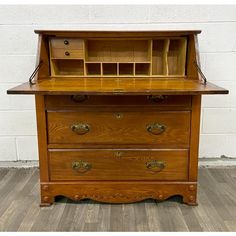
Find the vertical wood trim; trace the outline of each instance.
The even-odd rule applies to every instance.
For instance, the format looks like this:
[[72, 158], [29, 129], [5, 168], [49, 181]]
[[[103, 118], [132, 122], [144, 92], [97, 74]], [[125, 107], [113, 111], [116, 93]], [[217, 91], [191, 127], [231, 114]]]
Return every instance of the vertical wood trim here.
[[186, 54], [187, 50], [187, 40], [188, 39], [185, 38], [181, 39], [181, 43], [180, 54], [178, 60], [178, 67], [180, 68], [181, 72], [177, 74], [182, 74], [180, 75], [184, 76], [186, 72], [185, 73], [186, 65], [186, 56], [187, 52]]
[[35, 95], [36, 111], [37, 123], [38, 141], [39, 159], [40, 173], [40, 181], [43, 182], [49, 181], [49, 171], [48, 166], [47, 147], [47, 136], [46, 117], [44, 101], [44, 96], [40, 95]]
[[167, 75], [168, 77], [169, 71], [168, 56], [169, 47], [170, 43], [170, 40], [168, 39], [167, 38], [164, 42], [163, 58], [163, 71], [164, 75]]
[[200, 125], [201, 105], [201, 95], [195, 95], [193, 96], [192, 97], [192, 103], [191, 122], [191, 129], [190, 144], [189, 163], [189, 181], [197, 181], [198, 171], [198, 161], [199, 141]]
[[[187, 62], [187, 77], [193, 79], [199, 79], [198, 71], [194, 65], [194, 61], [195, 61], [199, 62], [198, 57], [199, 59], [198, 44], [197, 35], [189, 35], [188, 38], [187, 56], [186, 60]], [[198, 48], [195, 48], [196, 47]]]
[[[150, 59], [149, 70], [149, 76], [153, 75], [152, 74], [152, 67], [153, 61], [152, 63], [153, 55], [152, 57], [153, 53], [153, 40], [152, 39], [148, 41], [149, 43], [148, 42], [149, 46], [149, 52], [148, 53], [150, 58], [148, 59]], [[134, 75], [136, 74], [135, 72]], [[135, 71], [135, 68], [134, 69]]]
[[49, 59], [49, 53], [50, 55], [49, 49], [50, 51], [49, 47], [47, 37], [43, 35], [39, 35], [38, 51], [38, 55], [40, 55], [37, 59], [37, 65], [41, 59], [43, 62], [43, 63], [41, 67], [38, 72], [38, 75], [39, 79], [43, 77], [49, 77], [50, 75], [49, 67], [53, 65], [51, 65]]
[[103, 63], [101, 61], [100, 66], [100, 76], [103, 76]]

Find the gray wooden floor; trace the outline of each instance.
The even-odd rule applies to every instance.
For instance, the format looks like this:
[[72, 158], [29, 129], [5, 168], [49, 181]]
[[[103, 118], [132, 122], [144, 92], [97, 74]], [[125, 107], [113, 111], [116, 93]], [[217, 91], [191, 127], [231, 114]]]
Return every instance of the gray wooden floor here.
[[48, 208], [39, 208], [39, 172], [37, 168], [23, 169], [7, 169], [2, 168], [0, 171], [0, 231], [236, 231], [236, 168], [221, 169], [203, 168], [199, 168], [199, 183], [198, 198], [199, 206], [195, 207], [191, 207], [180, 203], [181, 199], [177, 197], [170, 198], [169, 200], [163, 202], [159, 202], [151, 200], [133, 204], [106, 204], [98, 203], [88, 200], [75, 203], [65, 198], [58, 199], [57, 203]]

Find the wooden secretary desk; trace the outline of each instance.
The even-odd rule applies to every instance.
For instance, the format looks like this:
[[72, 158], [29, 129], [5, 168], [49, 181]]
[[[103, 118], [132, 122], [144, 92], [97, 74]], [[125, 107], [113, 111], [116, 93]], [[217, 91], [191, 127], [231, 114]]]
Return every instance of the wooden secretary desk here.
[[208, 94], [225, 94], [229, 92], [208, 82], [200, 70], [197, 37], [198, 31], [81, 31], [50, 31], [36, 30], [39, 37], [37, 66], [29, 81], [7, 91], [10, 94], [35, 94], [36, 102], [41, 190], [41, 207], [53, 204], [55, 196], [61, 195], [76, 200], [89, 198], [97, 201], [115, 203], [137, 202], [149, 198], [163, 200], [175, 195], [183, 196], [183, 202], [192, 205], [196, 205], [198, 162], [199, 130], [200, 123], [201, 95]]

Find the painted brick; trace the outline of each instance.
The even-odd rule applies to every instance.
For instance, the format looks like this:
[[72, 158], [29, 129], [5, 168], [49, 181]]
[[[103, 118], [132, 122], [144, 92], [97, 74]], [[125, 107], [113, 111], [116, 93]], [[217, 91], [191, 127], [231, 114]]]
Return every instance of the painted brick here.
[[217, 84], [218, 85], [230, 90], [228, 95], [204, 95], [202, 99], [202, 107], [207, 108], [236, 108], [236, 81], [210, 81]]
[[[13, 25], [0, 25], [0, 30], [1, 34], [0, 41], [1, 48], [0, 55], [35, 55], [37, 51], [37, 41], [38, 37], [34, 32], [34, 28], [33, 26]], [[13, 69], [14, 67], [10, 66], [9, 68]]]
[[236, 134], [236, 124], [235, 120], [236, 114], [236, 109], [234, 108], [204, 108], [203, 118], [202, 129], [202, 133], [205, 134]]
[[91, 6], [90, 13], [90, 22], [93, 23], [125, 23], [123, 24], [132, 23], [148, 23], [149, 19], [149, 6], [141, 5], [118, 5], [114, 6], [110, 5], [97, 5], [95, 6]]
[[209, 81], [219, 81], [232, 80], [236, 81], [235, 79], [236, 77], [236, 69], [234, 69], [234, 67], [236, 60], [236, 52], [232, 52], [230, 53], [201, 53], [201, 57], [202, 61], [201, 66], [202, 64], [202, 69], [204, 73]]
[[18, 160], [38, 160], [38, 153], [37, 140], [37, 136], [25, 136], [21, 137], [16, 137], [16, 143]]
[[19, 136], [30, 135], [36, 135], [36, 118], [35, 111], [0, 111], [0, 136], [16, 136], [21, 135]]
[[199, 156], [200, 158], [205, 157], [219, 157], [222, 155], [226, 155], [224, 156], [236, 158], [236, 151], [235, 147], [236, 139], [236, 135], [234, 134], [231, 135], [227, 134], [213, 134], [215, 135], [207, 134], [202, 134], [200, 137], [200, 143]]
[[34, 96], [26, 95], [9, 95], [6, 93], [7, 89], [8, 89], [17, 85], [18, 85], [18, 83], [14, 84], [15, 83], [8, 83], [4, 84], [0, 83], [0, 98], [1, 96], [0, 103], [0, 110], [24, 110], [35, 109], [35, 103]]
[[18, 82], [16, 83], [22, 82], [26, 82], [32, 73], [35, 67], [36, 61], [36, 56], [29, 56], [19, 55], [5, 56], [7, 55], [1, 56], [0, 54], [0, 83], [5, 83]]
[[208, 22], [231, 21], [236, 21], [236, 6], [216, 5], [214, 7], [210, 5], [173, 5], [156, 5], [150, 7], [150, 22], [158, 23], [161, 22], [165, 23], [170, 22], [182, 23], [185, 22]]
[[201, 52], [229, 52], [233, 51], [234, 46], [236, 42], [236, 29], [235, 31], [236, 23], [234, 22], [226, 22], [228, 23], [224, 23], [198, 24], [198, 25], [202, 32], [199, 36], [199, 47]]
[[0, 6], [0, 20], [1, 24], [18, 24], [20, 18], [20, 24], [49, 24], [47, 23], [56, 24], [64, 24], [68, 23], [71, 24], [85, 22], [89, 22], [89, 15], [90, 5], [73, 5], [75, 6], [67, 5], [37, 5], [37, 8], [33, 5], [17, 5], [19, 6], [12, 5]]
[[13, 137], [0, 137], [0, 161], [16, 161], [17, 159], [16, 151], [15, 138]]

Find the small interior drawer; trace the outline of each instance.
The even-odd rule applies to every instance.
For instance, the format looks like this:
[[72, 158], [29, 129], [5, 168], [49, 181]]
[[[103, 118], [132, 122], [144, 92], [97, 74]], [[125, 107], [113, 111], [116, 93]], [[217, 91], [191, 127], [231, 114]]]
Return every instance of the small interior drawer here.
[[56, 151], [49, 151], [50, 173], [50, 177], [51, 181], [95, 180], [159, 180], [163, 181], [174, 180], [188, 180], [188, 150], [146, 150], [110, 149], [83, 149], [79, 150], [75, 149], [73, 151], [61, 149]]
[[71, 59], [69, 58], [78, 59], [82, 59], [84, 55], [84, 51], [81, 49], [82, 50], [62, 49], [55, 48], [51, 50], [51, 56], [52, 58], [61, 59], [59, 58], [64, 59]]
[[84, 40], [76, 38], [51, 38], [50, 40], [50, 44], [51, 48], [55, 48], [68, 49], [78, 49], [76, 50], [82, 49], [80, 50], [84, 49]]

